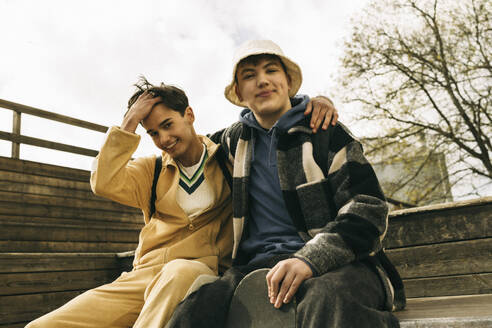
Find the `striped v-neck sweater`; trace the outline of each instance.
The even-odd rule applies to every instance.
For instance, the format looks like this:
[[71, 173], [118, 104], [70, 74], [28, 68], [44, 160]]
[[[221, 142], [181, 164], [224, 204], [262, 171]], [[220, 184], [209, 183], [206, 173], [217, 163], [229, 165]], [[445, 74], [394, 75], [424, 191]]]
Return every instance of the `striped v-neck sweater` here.
[[188, 216], [188, 217], [193, 218], [197, 216], [206, 209], [210, 207], [214, 201], [213, 196], [213, 192], [206, 180], [204, 174], [204, 168], [208, 155], [204, 145], [202, 155], [198, 163], [190, 167], [185, 167], [178, 162], [177, 161], [180, 173], [179, 187], [177, 191], [176, 199], [178, 204]]

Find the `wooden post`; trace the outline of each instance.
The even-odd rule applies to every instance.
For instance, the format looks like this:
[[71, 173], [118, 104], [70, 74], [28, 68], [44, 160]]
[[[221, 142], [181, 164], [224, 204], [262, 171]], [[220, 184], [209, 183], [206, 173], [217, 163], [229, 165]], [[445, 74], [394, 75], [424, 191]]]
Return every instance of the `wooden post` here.
[[[12, 133], [16, 135], [20, 135], [21, 129], [21, 112], [19, 112], [13, 111], [13, 122]], [[14, 142], [12, 142], [12, 153], [11, 157], [15, 159], [19, 159], [20, 153], [20, 143]]]

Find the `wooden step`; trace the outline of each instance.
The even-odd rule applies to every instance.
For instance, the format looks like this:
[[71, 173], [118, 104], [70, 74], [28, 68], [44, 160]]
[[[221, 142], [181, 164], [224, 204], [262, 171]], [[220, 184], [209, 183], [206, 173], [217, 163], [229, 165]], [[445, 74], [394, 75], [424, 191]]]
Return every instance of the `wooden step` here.
[[108, 228], [112, 228], [134, 230], [140, 230], [144, 225], [142, 213], [138, 213], [140, 216], [139, 221], [135, 223], [129, 222], [107, 221], [100, 219], [92, 219], [88, 218], [82, 219], [63, 217], [51, 217], [29, 216], [28, 217], [13, 215], [8, 215], [0, 214], [0, 227], [4, 224], [16, 224], [23, 225], [36, 224], [50, 226], [54, 226], [58, 225], [65, 226], [65, 225], [82, 226], [89, 228], [99, 229]]
[[388, 256], [395, 265], [404, 281], [407, 297], [443, 296], [469, 294], [492, 293], [492, 287], [492, 242], [492, 238], [443, 243], [439, 244], [401, 248], [387, 251]]
[[118, 211], [124, 213], [136, 213], [137, 209], [131, 208], [127, 206], [101, 198], [95, 199], [91, 197], [91, 199], [87, 198], [83, 199], [71, 197], [69, 193], [64, 195], [56, 196], [27, 193], [21, 193], [4, 191], [0, 191], [0, 199], [4, 202], [15, 204], [22, 206], [39, 205], [52, 206], [69, 207], [91, 209], [96, 209], [106, 211]]
[[23, 323], [27, 323], [53, 310], [58, 308], [73, 298], [84, 292], [86, 290], [71, 290], [73, 291], [58, 292], [54, 292], [35, 294], [4, 296], [0, 297], [0, 325], [6, 325]]
[[450, 242], [421, 246], [392, 249], [386, 251], [387, 255], [398, 270], [403, 279], [412, 278], [433, 277], [464, 274], [471, 272], [480, 273], [492, 272], [492, 238], [484, 238], [484, 239]]
[[60, 254], [24, 253], [0, 254], [0, 327], [26, 323], [48, 312], [57, 308], [84, 291], [112, 281], [119, 275], [121, 271], [119, 259], [116, 253], [91, 254], [87, 253]]
[[0, 274], [22, 272], [40, 272], [63, 271], [90, 270], [112, 270], [120, 267], [118, 253], [0, 253]]
[[39, 204], [32, 203], [25, 206], [21, 203], [0, 200], [0, 212], [3, 215], [12, 215], [26, 217], [38, 217], [61, 218], [66, 218], [82, 220], [92, 220], [105, 221], [122, 222], [139, 224], [143, 222], [143, 218], [142, 212], [136, 209], [129, 209], [125, 211], [121, 211], [115, 210], [111, 211], [85, 207], [82, 201], [80, 207], [68, 206], [63, 206], [63, 203], [55, 205]]
[[35, 294], [47, 292], [54, 292], [72, 290], [87, 290], [104, 284], [108, 282], [112, 281], [120, 275], [119, 268], [112, 269], [96, 270], [70, 271], [38, 272], [21, 273], [0, 274], [0, 294], [3, 297], [11, 295], [28, 294]]
[[437, 297], [409, 299], [407, 303], [407, 309], [394, 313], [400, 319], [402, 328], [459, 328], [472, 327], [477, 328], [488, 327], [492, 327], [492, 294], [487, 294], [483, 295], [473, 295], [446, 297]]
[[85, 190], [55, 186], [51, 186], [41, 185], [34, 183], [21, 182], [17, 181], [12, 181], [0, 180], [0, 191], [5, 192], [28, 194], [37, 195], [57, 197], [63, 197], [61, 198], [69, 197], [75, 199], [95, 201], [104, 202], [111, 202], [104, 198], [97, 196], [90, 190]]
[[411, 246], [426, 245], [444, 242], [465, 240], [492, 237], [492, 227], [490, 224], [490, 216], [492, 212], [492, 197], [487, 197], [476, 200], [429, 206], [411, 209], [395, 211], [390, 214], [389, 227], [385, 238], [382, 245], [387, 249]]
[[108, 225], [91, 226], [87, 225], [57, 224], [35, 223], [24, 223], [20, 224], [16, 222], [3, 222], [0, 231], [0, 240], [9, 241], [75, 241], [98, 242], [125, 242], [134, 243], [138, 242], [139, 228], [131, 229]]
[[0, 171], [5, 171], [22, 173], [33, 174], [41, 176], [67, 179], [75, 181], [88, 182], [90, 178], [90, 171], [64, 167], [54, 165], [35, 162], [24, 160], [14, 159], [0, 156]]
[[0, 253], [11, 252], [64, 252], [68, 253], [77, 252], [87, 252], [91, 253], [104, 252], [116, 252], [129, 251], [134, 249], [137, 247], [137, 243], [125, 243], [103, 242], [69, 242], [47, 241], [33, 241], [29, 242], [21, 241], [0, 241]]
[[96, 207], [103, 209], [115, 209], [123, 211], [128, 211], [129, 207], [102, 197], [95, 195], [90, 188], [78, 189], [65, 187], [44, 185], [37, 184], [33, 181], [29, 182], [25, 181], [9, 181], [0, 179], [0, 199], [7, 201], [40, 204], [38, 203], [49, 204], [52, 202], [62, 202], [68, 206], [73, 199], [76, 207], [79, 200], [87, 204], [86, 206], [91, 207], [92, 203]]
[[492, 293], [492, 273], [468, 273], [470, 274], [458, 275], [453, 275], [442, 277], [433, 277], [413, 279], [405, 279], [404, 284], [407, 297], [421, 297], [444, 296], [449, 296], [473, 294], [479, 294]]
[[63, 188], [74, 190], [92, 192], [90, 185], [89, 180], [83, 182], [76, 180], [71, 180], [67, 178], [51, 177], [40, 176], [35, 174], [22, 173], [9, 171], [0, 171], [0, 181], [12, 182], [16, 182], [44, 186]]

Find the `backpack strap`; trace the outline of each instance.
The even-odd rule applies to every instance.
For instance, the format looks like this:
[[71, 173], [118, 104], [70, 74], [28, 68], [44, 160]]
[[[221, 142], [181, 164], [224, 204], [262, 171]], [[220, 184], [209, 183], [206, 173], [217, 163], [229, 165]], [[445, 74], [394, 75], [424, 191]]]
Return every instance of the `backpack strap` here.
[[156, 189], [157, 182], [159, 177], [162, 166], [162, 157], [158, 156], [156, 159], [154, 173], [152, 187], [151, 192], [150, 205], [150, 209], [149, 218], [151, 218], [155, 212]]
[[225, 163], [226, 159], [226, 156], [222, 146], [219, 145], [218, 149], [216, 153], [216, 158], [224, 176], [232, 192], [232, 177], [229, 170], [227, 168]]

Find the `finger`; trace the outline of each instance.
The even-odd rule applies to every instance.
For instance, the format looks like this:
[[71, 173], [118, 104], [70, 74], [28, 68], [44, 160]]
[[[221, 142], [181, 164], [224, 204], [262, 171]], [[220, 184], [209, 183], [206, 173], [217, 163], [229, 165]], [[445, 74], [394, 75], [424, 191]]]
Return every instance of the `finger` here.
[[325, 118], [325, 117], [327, 110], [326, 106], [324, 105], [319, 105], [319, 108], [317, 116], [315, 118], [316, 120], [312, 123], [314, 124], [313, 128], [313, 132], [316, 133], [316, 132]]
[[151, 104], [154, 104], [161, 101], [162, 100], [160, 96], [154, 96], [148, 100]]
[[274, 306], [277, 308], [280, 308], [286, 295], [289, 290], [292, 283], [296, 275], [291, 271], [287, 273], [282, 281], [278, 295], [276, 298]]
[[288, 291], [285, 296], [283, 300], [283, 303], [289, 303], [297, 291], [303, 280], [301, 276], [297, 275], [291, 284]]
[[278, 268], [278, 266], [276, 265], [267, 273], [266, 278], [268, 290], [268, 296], [270, 299], [271, 295], [271, 290], [272, 292], [271, 283], [271, 279], [273, 275], [276, 271]]
[[332, 119], [332, 125], [335, 126], [338, 120], [338, 118], [339, 116], [337, 111], [336, 110], [335, 108], [335, 112]]
[[309, 101], [306, 107], [306, 111], [305, 109], [304, 114], [306, 116], [310, 114], [312, 110], [312, 101]]
[[151, 91], [147, 90], [145, 90], [140, 96], [139, 98], [149, 98], [153, 97], [153, 93]]
[[[313, 106], [311, 118], [310, 126], [313, 130], [314, 133], [316, 129], [316, 127], [320, 125], [317, 122], [320, 115], [320, 106], [318, 105], [314, 105], [316, 106]], [[317, 126], [316, 125], [317, 123]]]
[[330, 107], [326, 113], [325, 116], [324, 123], [323, 121], [322, 129], [325, 130], [327, 129], [330, 123], [334, 117], [333, 112], [334, 114], [334, 108]]
[[279, 289], [280, 283], [283, 279], [285, 275], [286, 271], [285, 266], [280, 266], [273, 275], [271, 279], [271, 290], [270, 301], [273, 305], [277, 297]]
[[146, 90], [138, 97], [134, 104], [137, 107], [141, 104], [145, 103], [147, 100], [152, 99], [147, 90]]

